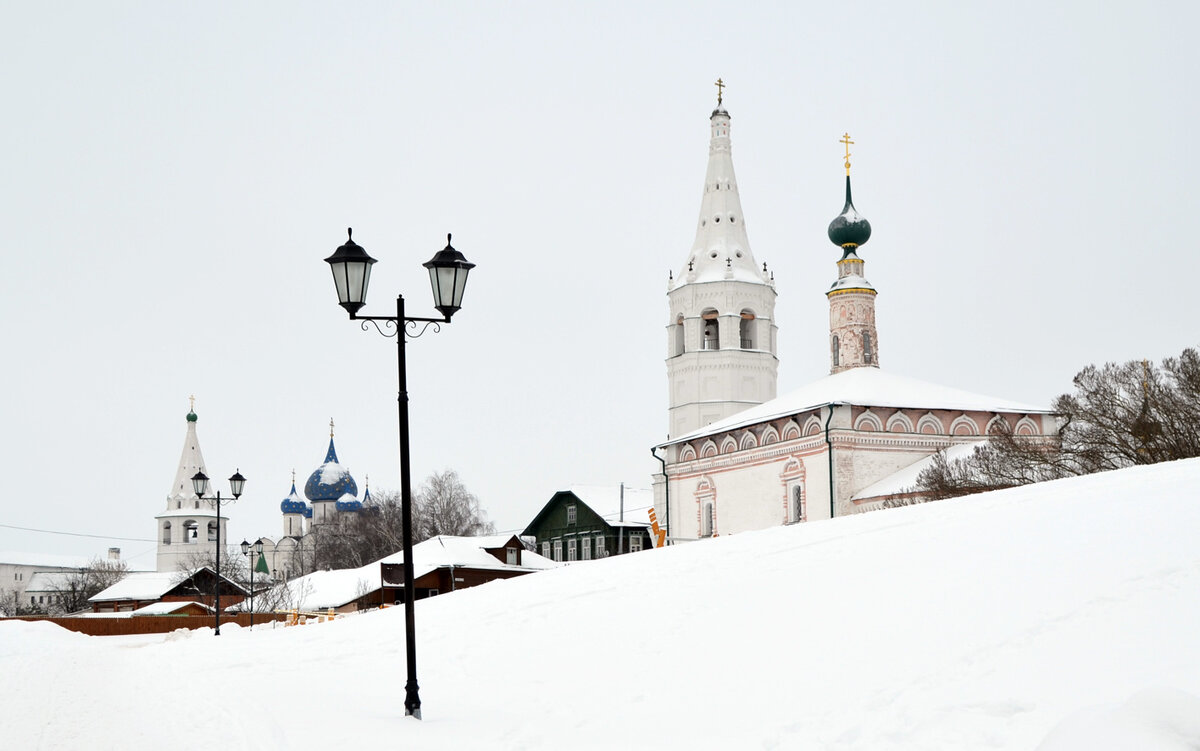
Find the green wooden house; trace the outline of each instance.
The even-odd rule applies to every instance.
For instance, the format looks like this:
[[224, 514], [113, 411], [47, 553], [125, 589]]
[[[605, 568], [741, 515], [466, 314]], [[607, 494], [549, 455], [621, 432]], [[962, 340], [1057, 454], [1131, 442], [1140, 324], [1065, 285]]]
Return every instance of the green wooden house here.
[[536, 553], [555, 561], [568, 562], [589, 560], [644, 550], [653, 546], [648, 513], [653, 504], [652, 491], [606, 486], [575, 486], [568, 490], [556, 492], [523, 532], [525, 538], [533, 538]]

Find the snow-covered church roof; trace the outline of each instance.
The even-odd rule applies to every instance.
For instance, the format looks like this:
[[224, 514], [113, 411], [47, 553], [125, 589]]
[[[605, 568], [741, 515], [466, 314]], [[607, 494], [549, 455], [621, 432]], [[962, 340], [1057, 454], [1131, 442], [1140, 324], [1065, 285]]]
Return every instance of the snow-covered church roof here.
[[958, 410], [965, 411], [1010, 412], [1029, 414], [1048, 414], [1052, 411], [1047, 408], [955, 389], [891, 373], [875, 367], [860, 367], [846, 370], [823, 378], [784, 395], [660, 444], [666, 446], [791, 415], [832, 404], [877, 407]]

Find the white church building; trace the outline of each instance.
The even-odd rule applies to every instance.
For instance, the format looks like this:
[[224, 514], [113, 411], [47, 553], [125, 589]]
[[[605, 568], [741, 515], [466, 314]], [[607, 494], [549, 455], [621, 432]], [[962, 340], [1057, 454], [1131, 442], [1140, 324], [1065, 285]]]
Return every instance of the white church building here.
[[778, 327], [774, 318], [776, 294], [773, 276], [751, 253], [731, 157], [730, 116], [719, 100], [710, 118], [711, 135], [706, 176], [694, 242], [680, 271], [668, 279], [667, 355], [669, 439], [653, 449], [664, 470], [653, 478], [656, 514], [671, 540], [686, 540], [839, 516], [879, 508], [885, 499], [910, 487], [935, 453], [955, 446], [980, 444], [1001, 421], [1019, 435], [1055, 436], [1059, 426], [1047, 408], [969, 393], [907, 378], [881, 369], [875, 314], [876, 289], [866, 278], [860, 251], [871, 235], [870, 223], [856, 211], [851, 198], [849, 140], [847, 135], [845, 206], [828, 228], [828, 237], [840, 251], [835, 280], [825, 292], [830, 305], [829, 336], [830, 375], [777, 398], [776, 393]]
[[[233, 556], [230, 560], [240, 560], [239, 541], [228, 539], [227, 525], [232, 504], [223, 504], [219, 520], [214, 499], [196, 496], [191, 478], [206, 467], [197, 432], [198, 417], [193, 404], [186, 417], [187, 428], [183, 448], [172, 485], [166, 500], [166, 509], [155, 517], [157, 528], [157, 552], [156, 571], [161, 572], [192, 570], [203, 565], [213, 565], [218, 538], [222, 545], [222, 557]], [[368, 488], [360, 502], [356, 481], [348, 469], [338, 461], [333, 438], [333, 423], [331, 419], [329, 442], [324, 461], [312, 472], [306, 484], [303, 499], [296, 491], [294, 473], [291, 491], [280, 503], [282, 534], [278, 539], [262, 537], [264, 556], [272, 576], [286, 578], [307, 573], [314, 548], [311, 535], [322, 525], [334, 523], [340, 515], [358, 513], [370, 497]], [[251, 566], [258, 564], [255, 559], [247, 562]]]

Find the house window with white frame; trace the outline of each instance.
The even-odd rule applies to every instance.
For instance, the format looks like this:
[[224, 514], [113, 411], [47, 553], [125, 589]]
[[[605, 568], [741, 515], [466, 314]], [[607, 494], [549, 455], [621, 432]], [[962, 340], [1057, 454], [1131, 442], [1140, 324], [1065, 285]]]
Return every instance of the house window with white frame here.
[[576, 539], [572, 538], [567, 541], [567, 561], [577, 561], [577, 546]]
[[575, 504], [571, 504], [566, 507], [567, 517], [567, 525], [573, 525], [577, 523], [577, 508]]
[[550, 558], [551, 556], [550, 542], [541, 542], [541, 555], [546, 558]]
[[595, 554], [598, 559], [606, 556], [605, 541], [605, 537], [602, 535], [597, 535], [595, 542]]
[[581, 560], [591, 560], [591, 539], [587, 537], [580, 538], [581, 554]]
[[562, 539], [557, 539], [553, 541], [553, 558], [557, 563], [562, 561]]
[[639, 533], [635, 533], [630, 535], [630, 552], [638, 552], [642, 550], [642, 535]]

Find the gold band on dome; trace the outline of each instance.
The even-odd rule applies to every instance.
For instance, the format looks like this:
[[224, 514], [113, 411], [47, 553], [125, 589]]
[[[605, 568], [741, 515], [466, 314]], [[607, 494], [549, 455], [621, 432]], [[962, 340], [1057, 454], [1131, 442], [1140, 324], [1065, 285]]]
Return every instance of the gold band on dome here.
[[861, 288], [845, 288], [847, 289], [832, 290], [826, 293], [828, 298], [837, 295], [849, 293], [868, 293], [872, 295], [877, 295], [877, 291], [873, 289]]

